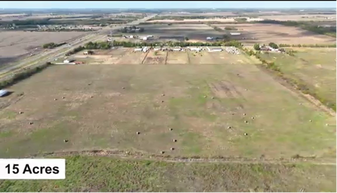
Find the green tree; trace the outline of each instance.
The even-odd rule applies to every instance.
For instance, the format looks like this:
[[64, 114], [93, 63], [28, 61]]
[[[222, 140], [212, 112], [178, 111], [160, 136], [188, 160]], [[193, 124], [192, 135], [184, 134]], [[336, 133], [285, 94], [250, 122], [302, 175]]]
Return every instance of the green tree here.
[[256, 50], [260, 50], [260, 48], [259, 44], [254, 44], [254, 49]]
[[275, 49], [279, 48], [278, 47], [278, 45], [273, 42], [271, 42], [270, 41], [269, 46]]

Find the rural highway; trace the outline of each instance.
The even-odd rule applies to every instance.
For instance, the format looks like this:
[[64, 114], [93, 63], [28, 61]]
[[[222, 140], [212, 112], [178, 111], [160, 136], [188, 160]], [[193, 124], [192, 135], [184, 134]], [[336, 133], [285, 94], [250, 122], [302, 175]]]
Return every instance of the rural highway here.
[[12, 74], [24, 68], [35, 65], [41, 63], [52, 62], [56, 58], [62, 57], [68, 52], [79, 46], [82, 46], [87, 43], [91, 41], [93, 42], [105, 39], [110, 32], [124, 27], [133, 25], [137, 25], [150, 19], [156, 16], [156, 14], [151, 15], [138, 20], [112, 27], [106, 27], [99, 31], [94, 32], [87, 35], [83, 37], [77, 39], [64, 45], [45, 52], [40, 53], [13, 64], [4, 66], [4, 68], [0, 70], [0, 79]]

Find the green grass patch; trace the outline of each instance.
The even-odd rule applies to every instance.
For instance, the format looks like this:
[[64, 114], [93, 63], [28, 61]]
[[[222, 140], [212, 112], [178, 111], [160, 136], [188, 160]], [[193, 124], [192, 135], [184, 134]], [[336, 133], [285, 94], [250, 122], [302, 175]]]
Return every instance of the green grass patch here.
[[0, 131], [0, 138], [8, 138], [14, 135], [14, 132], [12, 131]]
[[[303, 190], [312, 192], [315, 191], [336, 191], [335, 180], [336, 182], [335, 170], [335, 166], [325, 166], [293, 164], [286, 165], [276, 164], [246, 164], [198, 163], [171, 163], [143, 160], [145, 161], [122, 160], [102, 157], [71, 156], [73, 157], [66, 157], [66, 179], [62, 180], [4, 180], [0, 181], [0, 191], [5, 192], [22, 192], [27, 191], [31, 192], [46, 191], [60, 192], [73, 191], [97, 191], [101, 192], [108, 191], [215, 191], [297, 191]], [[302, 175], [304, 171], [307, 175]]]

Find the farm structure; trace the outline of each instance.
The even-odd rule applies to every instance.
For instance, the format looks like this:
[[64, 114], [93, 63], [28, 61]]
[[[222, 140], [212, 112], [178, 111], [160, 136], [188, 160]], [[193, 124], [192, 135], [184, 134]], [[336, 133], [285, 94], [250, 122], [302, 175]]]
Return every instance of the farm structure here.
[[218, 47], [207, 47], [208, 52], [219, 52], [223, 51], [223, 49]]

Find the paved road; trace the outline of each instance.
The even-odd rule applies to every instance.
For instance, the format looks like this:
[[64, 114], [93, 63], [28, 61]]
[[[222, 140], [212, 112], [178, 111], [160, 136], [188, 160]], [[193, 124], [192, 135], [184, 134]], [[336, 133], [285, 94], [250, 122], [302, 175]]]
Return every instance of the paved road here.
[[48, 62], [52, 62], [55, 58], [60, 58], [58, 57], [64, 56], [64, 54], [72, 50], [77, 47], [85, 44], [91, 41], [93, 42], [95, 41], [104, 40], [106, 39], [106, 35], [110, 33], [110, 31], [114, 31], [123, 27], [133, 25], [138, 25], [138, 24], [146, 21], [156, 16], [156, 14], [154, 14], [132, 22], [125, 24], [120, 25], [113, 27], [106, 27], [99, 31], [93, 32], [81, 38], [75, 40], [69, 43], [71, 45], [70, 46], [67, 44], [45, 52], [40, 53], [31, 57], [23, 59], [23, 60], [13, 64], [5, 66], [1, 69], [0, 70], [0, 78], [2, 78], [12, 74], [21, 69], [27, 67]]

